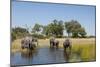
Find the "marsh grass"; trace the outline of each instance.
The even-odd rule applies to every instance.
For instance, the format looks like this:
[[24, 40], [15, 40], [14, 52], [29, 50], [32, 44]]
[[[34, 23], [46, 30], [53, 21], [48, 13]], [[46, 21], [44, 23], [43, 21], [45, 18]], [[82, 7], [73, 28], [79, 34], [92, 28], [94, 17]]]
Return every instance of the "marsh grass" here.
[[16, 39], [18, 40], [14, 40], [11, 44], [11, 52], [16, 52], [21, 50], [21, 43], [20, 45], [21, 39]]
[[21, 46], [20, 42], [21, 44], [21, 39], [16, 39], [18, 40], [14, 40], [11, 44], [11, 49], [19, 49]]
[[82, 60], [83, 61], [94, 61], [96, 58], [96, 48], [95, 44], [89, 44], [81, 45], [75, 44], [77, 45], [73, 45], [72, 49], [72, 53], [76, 53], [79, 57], [80, 55], [80, 57]]

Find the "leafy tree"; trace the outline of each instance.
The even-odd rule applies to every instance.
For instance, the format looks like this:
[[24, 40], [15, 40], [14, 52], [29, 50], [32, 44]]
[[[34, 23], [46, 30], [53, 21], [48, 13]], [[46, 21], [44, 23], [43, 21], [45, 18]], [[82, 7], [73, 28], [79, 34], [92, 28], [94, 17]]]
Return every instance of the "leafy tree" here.
[[29, 33], [25, 28], [17, 27], [16, 27], [12, 29], [13, 32], [17, 33], [21, 32], [19, 33]]
[[13, 40], [17, 38], [20, 38], [25, 36], [30, 33], [24, 28], [18, 27], [14, 27], [16, 28], [12, 28], [12, 33], [11, 31], [12, 39]]
[[47, 26], [42, 26], [42, 30], [43, 28], [42, 33], [42, 34], [46, 35], [47, 30]]
[[84, 28], [80, 28], [79, 33], [83, 39], [83, 37], [87, 37], [85, 35], [87, 34]]
[[81, 25], [78, 21], [72, 20], [68, 22], [65, 22], [65, 27], [67, 34], [68, 32], [68, 38], [71, 33], [72, 35], [72, 37], [79, 37], [80, 34], [83, 38], [86, 34], [85, 29], [83, 29]]
[[37, 32], [41, 31], [41, 25], [40, 25], [36, 23], [33, 28], [32, 31], [32, 33], [39, 33]]
[[61, 36], [63, 35], [63, 29], [64, 29], [63, 25], [63, 21], [57, 21], [56, 19], [54, 20], [53, 21], [53, 22], [44, 27], [44, 31], [46, 35], [51, 36], [58, 36], [56, 37]]

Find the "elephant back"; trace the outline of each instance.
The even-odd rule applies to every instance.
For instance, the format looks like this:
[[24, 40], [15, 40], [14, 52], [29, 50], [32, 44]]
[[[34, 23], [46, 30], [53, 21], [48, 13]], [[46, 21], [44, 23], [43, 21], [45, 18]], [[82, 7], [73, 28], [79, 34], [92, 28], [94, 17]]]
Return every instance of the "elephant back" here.
[[54, 40], [55, 43], [59, 43], [59, 41], [58, 40]]
[[54, 36], [53, 38], [52, 36], [50, 39], [50, 42], [54, 42], [55, 40]]

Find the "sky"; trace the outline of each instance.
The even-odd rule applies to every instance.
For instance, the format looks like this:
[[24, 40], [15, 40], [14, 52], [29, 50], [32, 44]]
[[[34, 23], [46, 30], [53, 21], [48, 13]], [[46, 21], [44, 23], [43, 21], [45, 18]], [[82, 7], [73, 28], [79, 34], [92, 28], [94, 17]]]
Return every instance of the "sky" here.
[[[46, 25], [52, 22], [54, 19], [66, 21], [77, 20], [82, 26], [83, 27], [86, 29], [87, 35], [95, 35], [95, 22], [96, 24], [95, 19], [95, 6], [78, 5], [64, 4], [59, 4], [49, 3], [29, 2], [12, 1], [12, 15], [11, 13], [12, 17], [12, 27], [18, 27], [18, 26], [22, 27], [26, 27], [25, 25], [27, 24], [28, 27], [33, 27], [35, 23], [40, 23], [38, 24]], [[64, 30], [64, 34], [66, 35], [66, 33]]]

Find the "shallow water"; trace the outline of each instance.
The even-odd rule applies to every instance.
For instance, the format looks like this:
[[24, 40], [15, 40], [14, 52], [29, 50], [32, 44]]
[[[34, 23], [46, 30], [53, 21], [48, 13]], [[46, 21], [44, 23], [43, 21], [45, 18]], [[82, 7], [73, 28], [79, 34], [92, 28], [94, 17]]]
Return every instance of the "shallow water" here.
[[70, 62], [74, 62], [81, 61], [80, 56], [77, 55], [77, 54], [64, 51], [62, 48], [57, 48], [59, 49], [53, 48], [37, 48], [33, 51], [25, 51], [21, 52], [11, 53], [11, 65], [27, 65], [34, 64], [32, 65], [37, 64], [45, 64], [58, 63], [62, 63], [67, 62], [65, 63]]

